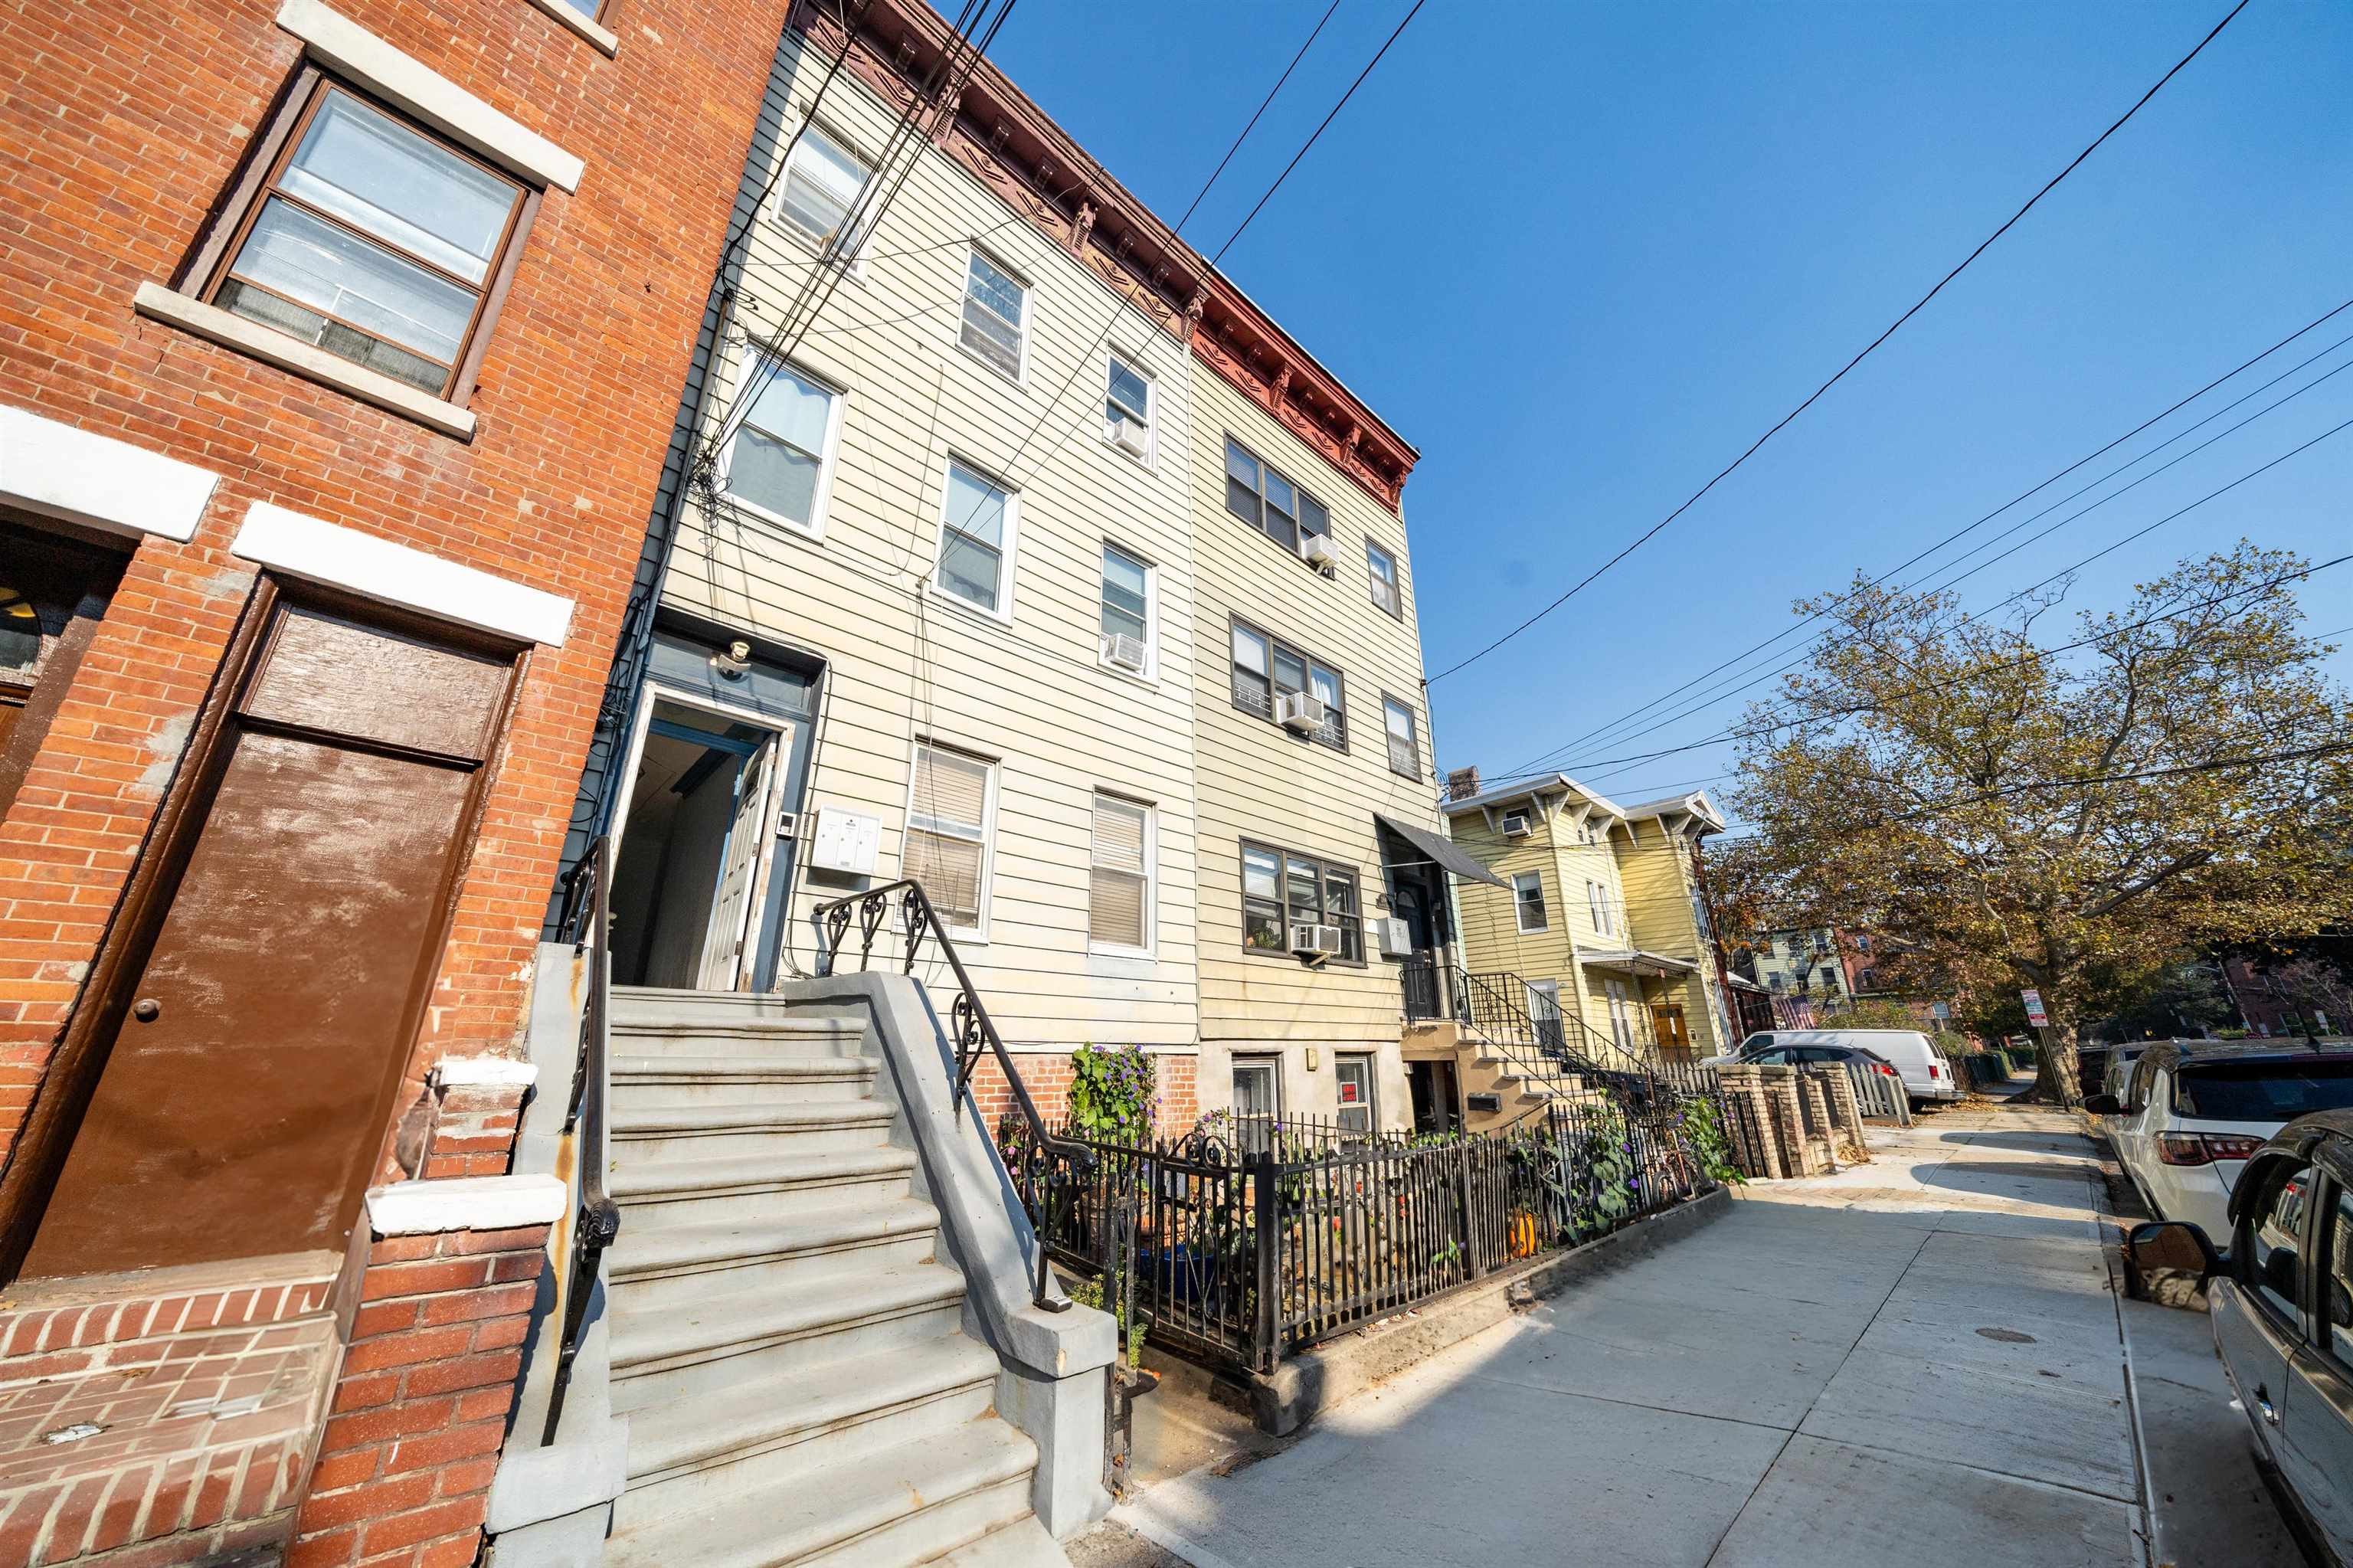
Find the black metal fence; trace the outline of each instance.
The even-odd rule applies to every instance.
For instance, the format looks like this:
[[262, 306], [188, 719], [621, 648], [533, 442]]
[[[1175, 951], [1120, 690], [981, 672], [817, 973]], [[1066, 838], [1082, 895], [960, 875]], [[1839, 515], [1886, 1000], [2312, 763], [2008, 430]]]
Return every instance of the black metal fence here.
[[1502, 1133], [1431, 1137], [1369, 1136], [1329, 1124], [1214, 1121], [1180, 1139], [1122, 1145], [1060, 1131], [1093, 1156], [1086, 1165], [1012, 1131], [1006, 1160], [1039, 1233], [1058, 1262], [1088, 1276], [1123, 1267], [1105, 1241], [1124, 1210], [1134, 1213], [1133, 1253], [1105, 1299], [1133, 1298], [1134, 1317], [1149, 1337], [1198, 1360], [1251, 1372], [1271, 1372], [1283, 1354], [1403, 1309], [1528, 1257], [1604, 1235], [1712, 1187], [1685, 1123], [1687, 1103], [1662, 1095], [1641, 1106], [1598, 1095], [1549, 1102]]

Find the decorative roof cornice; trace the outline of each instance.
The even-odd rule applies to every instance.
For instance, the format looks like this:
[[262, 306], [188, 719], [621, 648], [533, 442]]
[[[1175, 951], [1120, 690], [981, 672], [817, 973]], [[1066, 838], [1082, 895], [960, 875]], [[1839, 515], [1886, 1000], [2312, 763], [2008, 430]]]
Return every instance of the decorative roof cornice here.
[[[1018, 214], [1071, 253], [1170, 335], [1186, 340], [1198, 359], [1323, 455], [1332, 465], [1393, 512], [1419, 452], [1095, 161], [992, 62], [983, 59], [956, 93], [935, 142]], [[902, 111], [924, 99], [924, 88], [955, 36], [947, 21], [922, 0], [851, 0], [854, 40], [845, 67], [893, 108]], [[813, 0], [797, 0], [788, 24], [828, 58], [842, 47], [842, 22]]]

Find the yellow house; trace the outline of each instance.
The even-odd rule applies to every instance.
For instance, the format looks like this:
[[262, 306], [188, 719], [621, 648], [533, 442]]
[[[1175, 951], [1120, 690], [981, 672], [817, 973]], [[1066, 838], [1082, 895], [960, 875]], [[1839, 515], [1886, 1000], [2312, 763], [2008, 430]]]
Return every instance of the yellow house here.
[[1454, 889], [1465, 968], [1519, 1000], [1540, 1028], [1556, 1019], [1567, 1050], [1583, 1054], [1695, 1059], [1727, 1050], [1731, 1032], [1701, 877], [1700, 841], [1725, 827], [1722, 813], [1701, 791], [1624, 806], [1562, 774], [1482, 789], [1474, 768], [1451, 774], [1443, 810], [1454, 844], [1500, 878], [1501, 886], [1463, 880]]

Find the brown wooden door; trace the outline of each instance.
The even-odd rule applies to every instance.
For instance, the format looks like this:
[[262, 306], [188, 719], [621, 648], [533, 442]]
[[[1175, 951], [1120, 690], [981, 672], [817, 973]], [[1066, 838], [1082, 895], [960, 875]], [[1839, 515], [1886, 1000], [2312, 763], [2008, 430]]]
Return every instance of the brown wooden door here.
[[514, 661], [400, 632], [315, 607], [279, 607], [249, 678], [191, 785], [207, 798], [166, 853], [183, 855], [144, 957], [115, 996], [121, 1016], [21, 1271], [27, 1277], [61, 1277], [343, 1247], [382, 1143], [443, 938], [455, 876], [472, 822], [480, 775], [504, 715]]
[[1662, 1053], [1680, 1055], [1689, 1054], [1691, 1047], [1683, 1009], [1680, 1004], [1653, 1004], [1651, 1010], [1657, 1043]]

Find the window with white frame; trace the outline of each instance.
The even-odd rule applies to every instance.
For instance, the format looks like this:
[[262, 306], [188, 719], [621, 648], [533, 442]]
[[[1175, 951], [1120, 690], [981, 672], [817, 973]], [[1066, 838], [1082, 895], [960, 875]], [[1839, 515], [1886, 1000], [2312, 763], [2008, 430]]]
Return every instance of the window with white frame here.
[[1105, 408], [1105, 440], [1139, 459], [1150, 461], [1152, 448], [1152, 389], [1150, 380], [1124, 355], [1114, 351], [1108, 359]]
[[1228, 510], [1295, 553], [1303, 535], [1329, 536], [1329, 513], [1323, 503], [1229, 436], [1226, 440], [1227, 502]]
[[1388, 767], [1391, 771], [1408, 779], [1419, 779], [1421, 775], [1416, 719], [1412, 708], [1396, 699], [1384, 694], [1383, 703]]
[[1098, 791], [1093, 797], [1089, 904], [1089, 941], [1093, 946], [1141, 951], [1151, 947], [1153, 813], [1148, 807]]
[[1540, 873], [1528, 872], [1516, 874], [1511, 878], [1518, 932], [1525, 933], [1542, 932], [1548, 928], [1548, 918]]
[[964, 346], [996, 369], [1018, 381], [1022, 375], [1027, 287], [976, 249], [970, 254], [959, 338]]
[[940, 590], [998, 619], [1010, 619], [1012, 567], [1017, 523], [1015, 500], [1008, 492], [953, 459], [948, 464], [940, 546], [934, 580]]
[[1371, 602], [1393, 618], [1402, 620], [1402, 598], [1396, 556], [1368, 536], [1366, 542]]
[[797, 529], [816, 534], [820, 526], [827, 469], [839, 421], [839, 395], [754, 348], [746, 368], [739, 427], [729, 440], [719, 479], [723, 493]]
[[1590, 914], [1595, 931], [1603, 936], [1610, 936], [1614, 934], [1606, 891], [1599, 882], [1588, 880], [1587, 884]]
[[1335, 1054], [1335, 1063], [1338, 1107], [1335, 1119], [1343, 1130], [1368, 1135], [1377, 1129], [1377, 1122], [1374, 1056], [1362, 1054]]
[[922, 885], [930, 902], [951, 929], [962, 934], [980, 933], [985, 924], [989, 853], [989, 830], [994, 803], [996, 766], [987, 760], [920, 741], [916, 746], [902, 874]]
[[851, 230], [853, 217], [870, 228], [874, 213], [859, 215], [857, 207], [872, 174], [869, 166], [839, 140], [813, 122], [803, 126], [793, 146], [776, 210], [778, 220], [813, 242], [827, 258], [853, 257], [864, 239], [864, 229]]
[[1635, 1043], [1633, 1001], [1623, 982], [1615, 979], [1605, 980], [1613, 1040], [1623, 1051], [1635, 1051]]
[[1107, 542], [1103, 546], [1100, 589], [1100, 660], [1106, 665], [1143, 676], [1150, 673], [1154, 653], [1154, 568], [1140, 557], [1116, 545]]

